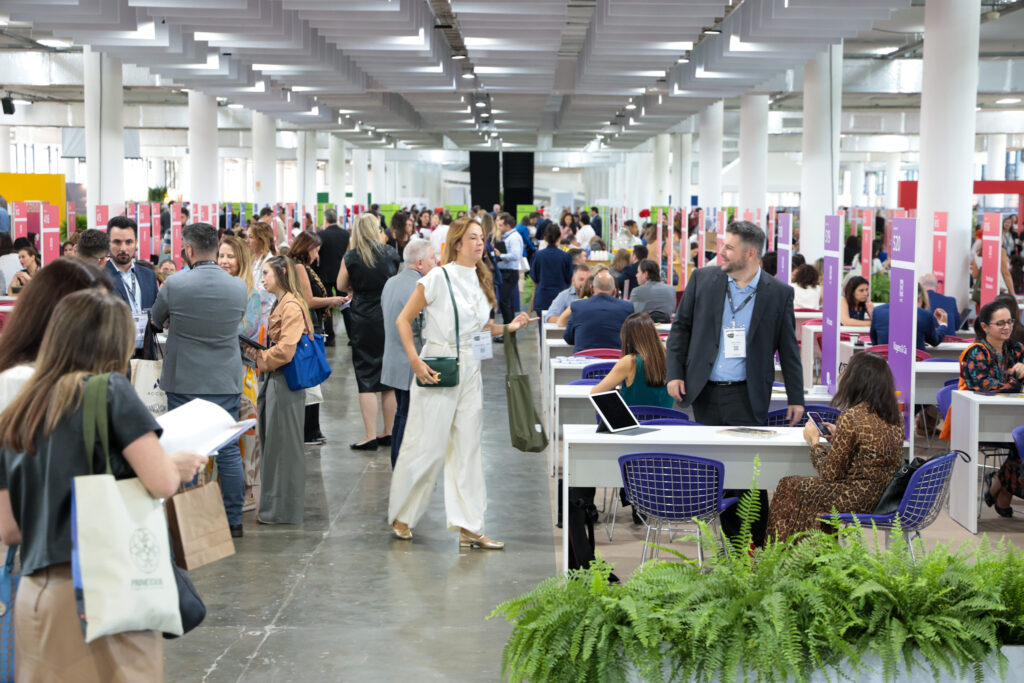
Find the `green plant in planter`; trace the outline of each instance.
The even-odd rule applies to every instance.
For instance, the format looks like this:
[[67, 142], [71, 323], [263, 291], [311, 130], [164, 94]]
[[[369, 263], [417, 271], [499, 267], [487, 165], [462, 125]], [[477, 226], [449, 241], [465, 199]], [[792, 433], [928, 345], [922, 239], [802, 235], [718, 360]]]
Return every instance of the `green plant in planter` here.
[[882, 272], [874, 274], [871, 278], [871, 301], [875, 303], [888, 303], [890, 296], [890, 278], [888, 273]]
[[516, 625], [503, 653], [503, 673], [512, 681], [622, 681], [630, 671], [648, 680], [709, 680], [807, 681], [814, 669], [829, 669], [844, 660], [856, 670], [870, 653], [878, 656], [888, 680], [920, 658], [936, 677], [943, 670], [962, 676], [979, 677], [977, 665], [1001, 644], [1018, 641], [1024, 633], [1024, 554], [1001, 545], [995, 550], [984, 544], [972, 553], [942, 545], [913, 561], [897, 528], [888, 550], [867, 543], [859, 527], [802, 533], [749, 553], [750, 523], [757, 515], [756, 495], [741, 501], [742, 530], [727, 553], [712, 556], [698, 572], [694, 562], [675, 552], [682, 562], [649, 562], [620, 587], [607, 582], [611, 567], [600, 560], [587, 569], [548, 579], [531, 592], [500, 605], [491, 616], [503, 615]]

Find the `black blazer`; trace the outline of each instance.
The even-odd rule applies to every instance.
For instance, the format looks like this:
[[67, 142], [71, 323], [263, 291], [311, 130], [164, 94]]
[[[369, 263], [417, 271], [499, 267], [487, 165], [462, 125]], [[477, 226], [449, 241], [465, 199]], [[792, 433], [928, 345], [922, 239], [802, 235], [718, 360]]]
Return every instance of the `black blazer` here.
[[[793, 289], [762, 270], [754, 301], [750, 327], [747, 332], [746, 351], [747, 388], [754, 417], [763, 424], [767, 417], [774, 378], [774, 355], [779, 353], [789, 405], [804, 405], [804, 392], [800, 356], [796, 338], [793, 308]], [[684, 407], [691, 405], [706, 385], [718, 353], [728, 277], [718, 265], [695, 270], [686, 287], [676, 313], [667, 344], [667, 380], [682, 379], [685, 383]]]
[[[136, 264], [134, 268], [141, 296], [142, 310], [147, 311], [153, 308], [159, 288], [155, 273], [152, 269]], [[114, 286], [113, 292], [132, 308], [132, 304], [129, 300], [127, 291], [119, 270], [109, 258], [104, 268]], [[156, 348], [155, 338], [149, 350], [149, 358], [155, 358]]]
[[332, 224], [317, 233], [321, 240], [321, 246], [319, 254], [319, 262], [316, 270], [324, 285], [331, 291], [335, 285], [342, 260], [349, 246], [350, 236], [348, 232], [336, 224]]

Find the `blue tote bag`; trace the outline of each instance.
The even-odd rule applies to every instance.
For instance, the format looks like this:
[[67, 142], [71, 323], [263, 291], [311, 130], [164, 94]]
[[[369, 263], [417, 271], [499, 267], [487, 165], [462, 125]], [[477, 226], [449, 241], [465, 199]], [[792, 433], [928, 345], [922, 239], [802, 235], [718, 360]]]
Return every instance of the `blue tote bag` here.
[[320, 385], [330, 377], [331, 370], [326, 358], [324, 339], [323, 335], [303, 333], [297, 345], [292, 360], [281, 368], [290, 390], [296, 391], [314, 387]]
[[12, 546], [8, 548], [5, 564], [0, 571], [0, 683], [13, 683], [15, 666], [14, 635], [14, 600], [20, 576], [14, 573], [15, 556], [19, 546]]

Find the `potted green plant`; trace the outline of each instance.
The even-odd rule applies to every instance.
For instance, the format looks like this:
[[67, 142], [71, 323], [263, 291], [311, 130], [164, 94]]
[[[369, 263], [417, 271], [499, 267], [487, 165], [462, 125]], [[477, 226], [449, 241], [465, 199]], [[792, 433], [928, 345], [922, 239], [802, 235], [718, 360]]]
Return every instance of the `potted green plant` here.
[[973, 550], [940, 545], [930, 552], [918, 547], [915, 563], [897, 529], [888, 546], [869, 543], [858, 527], [801, 534], [749, 553], [750, 521], [756, 516], [756, 495], [741, 505], [742, 531], [727, 553], [712, 553], [702, 569], [674, 550], [681, 562], [648, 562], [622, 585], [609, 583], [610, 566], [599, 559], [588, 569], [548, 579], [524, 595], [499, 605], [491, 616], [503, 615], [515, 625], [503, 654], [503, 673], [512, 681], [687, 681], [948, 680], [994, 680], [1024, 671], [1024, 554], [1006, 543], [992, 547], [984, 540]]

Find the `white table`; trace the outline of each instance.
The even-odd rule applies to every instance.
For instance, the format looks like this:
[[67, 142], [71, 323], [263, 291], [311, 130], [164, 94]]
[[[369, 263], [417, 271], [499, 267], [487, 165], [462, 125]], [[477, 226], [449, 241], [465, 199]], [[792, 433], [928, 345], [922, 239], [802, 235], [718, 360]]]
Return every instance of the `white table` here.
[[759, 439], [721, 433], [722, 427], [694, 426], [672, 426], [648, 428], [654, 431], [631, 436], [627, 433], [597, 433], [595, 424], [565, 424], [563, 445], [562, 536], [563, 570], [567, 571], [569, 558], [568, 539], [569, 526], [568, 513], [569, 487], [618, 487], [622, 485], [617, 457], [632, 452], [658, 452], [679, 453], [712, 458], [725, 463], [724, 487], [745, 489], [750, 487], [755, 454], [760, 457], [759, 488], [773, 490], [782, 477], [792, 475], [812, 476], [816, 474], [809, 457], [809, 448], [802, 434], [802, 428], [771, 428], [778, 433], [769, 438]]
[[[815, 380], [814, 371], [814, 359], [820, 355], [814, 342], [815, 333], [822, 333], [823, 325], [805, 325], [801, 329], [800, 337], [801, 347], [800, 352], [805, 388], [813, 385]], [[847, 333], [868, 334], [869, 327], [851, 326], [840, 326], [840, 333]]]
[[979, 479], [978, 468], [979, 464], [978, 451], [979, 442], [1012, 442], [1011, 431], [1024, 423], [1024, 395], [1018, 394], [985, 395], [973, 392], [955, 390], [952, 395], [951, 449], [965, 451], [970, 457], [970, 462], [965, 463], [959, 457], [955, 462], [950, 486], [949, 505], [950, 516], [972, 534], [977, 534], [977, 508]]
[[794, 311], [795, 325], [795, 333], [799, 339], [801, 329], [807, 321], [817, 319], [823, 319], [823, 312], [819, 310], [819, 311]]
[[952, 362], [929, 362], [917, 361], [914, 367], [914, 403], [918, 405], [935, 405], [937, 401], [937, 392], [945, 386], [946, 381], [959, 378], [960, 363]]

